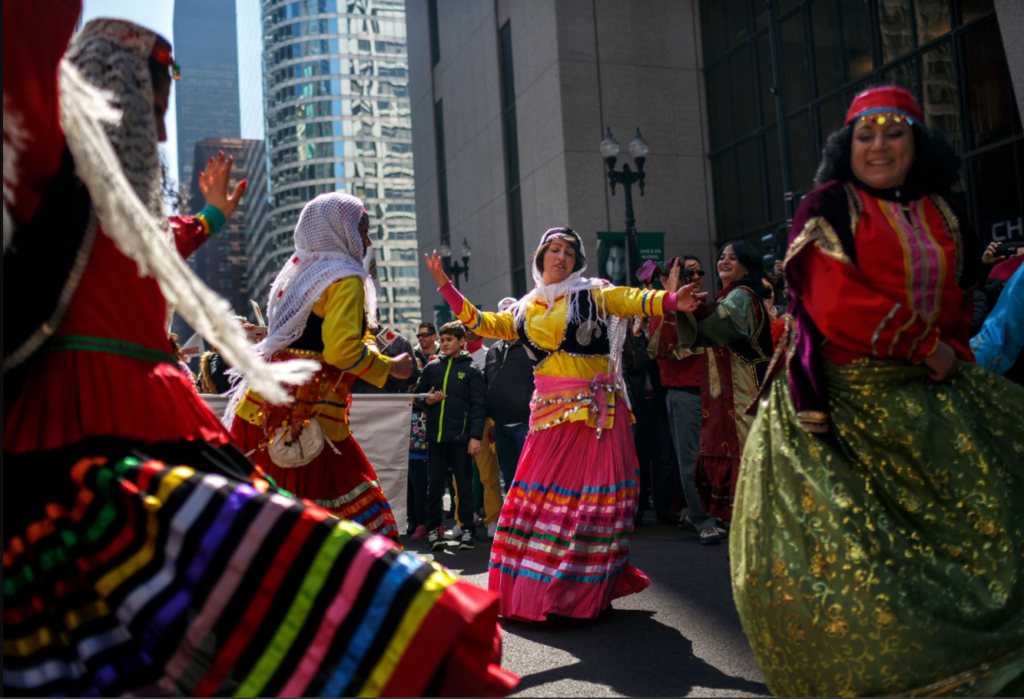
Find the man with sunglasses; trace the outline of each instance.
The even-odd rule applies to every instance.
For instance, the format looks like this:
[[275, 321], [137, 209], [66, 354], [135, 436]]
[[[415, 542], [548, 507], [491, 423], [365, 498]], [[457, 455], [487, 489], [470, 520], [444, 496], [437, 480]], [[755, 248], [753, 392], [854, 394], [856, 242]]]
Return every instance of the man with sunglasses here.
[[428, 322], [420, 323], [416, 337], [419, 345], [415, 350], [414, 354], [421, 368], [425, 367], [431, 360], [431, 358], [439, 353], [438, 337], [434, 324]]
[[[663, 386], [667, 389], [666, 401], [670, 420], [670, 433], [677, 457], [680, 478], [686, 505], [679, 524], [680, 528], [693, 530], [699, 533], [701, 545], [719, 544], [725, 532], [715, 526], [715, 520], [704, 511], [695, 486], [695, 469], [699, 451], [702, 415], [701, 396], [701, 374], [708, 369], [703, 347], [690, 350], [679, 350], [674, 313], [664, 318], [654, 316], [650, 321], [650, 341], [647, 355], [657, 359]], [[681, 264], [691, 272], [686, 283], [696, 283], [695, 293], [702, 290], [705, 273], [698, 258], [692, 255], [685, 255], [672, 261], [670, 265]]]

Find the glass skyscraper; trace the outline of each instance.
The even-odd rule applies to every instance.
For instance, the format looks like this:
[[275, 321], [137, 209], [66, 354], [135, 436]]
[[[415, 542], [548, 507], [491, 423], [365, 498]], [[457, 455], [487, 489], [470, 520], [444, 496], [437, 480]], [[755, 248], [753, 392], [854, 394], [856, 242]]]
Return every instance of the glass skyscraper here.
[[235, 0], [175, 0], [173, 25], [175, 58], [182, 68], [182, 78], [175, 86], [179, 183], [187, 188], [192, 179], [195, 143], [208, 138], [241, 138], [236, 10]]
[[420, 319], [410, 110], [404, 3], [400, 0], [263, 0], [265, 122], [269, 174], [270, 218], [259, 237], [250, 241], [250, 286], [252, 297], [264, 304], [272, 281], [293, 248], [293, 231], [303, 205], [320, 193], [343, 191], [362, 198], [369, 213], [382, 290], [380, 301], [381, 321], [411, 338]]

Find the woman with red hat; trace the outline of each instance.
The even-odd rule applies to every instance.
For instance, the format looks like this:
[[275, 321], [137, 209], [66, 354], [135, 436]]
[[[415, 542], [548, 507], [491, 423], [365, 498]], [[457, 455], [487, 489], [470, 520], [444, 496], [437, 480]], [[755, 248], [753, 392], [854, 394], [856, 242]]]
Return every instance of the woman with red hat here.
[[943, 135], [925, 127], [922, 109], [910, 91], [887, 85], [857, 95], [843, 127], [829, 138], [814, 190], [800, 203], [784, 267], [793, 300], [744, 451], [731, 542], [733, 591], [743, 625], [770, 689], [777, 695], [961, 694], [990, 696], [1024, 690], [1024, 482], [1024, 429], [1007, 406], [1024, 404], [1024, 390], [976, 366], [968, 343], [978, 250], [970, 231], [947, 202], [961, 166]]

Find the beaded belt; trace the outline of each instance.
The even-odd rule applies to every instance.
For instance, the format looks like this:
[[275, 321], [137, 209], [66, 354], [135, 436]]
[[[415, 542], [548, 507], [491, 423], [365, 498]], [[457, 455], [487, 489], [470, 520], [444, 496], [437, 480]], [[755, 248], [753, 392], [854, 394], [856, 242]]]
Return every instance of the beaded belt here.
[[549, 428], [566, 421], [575, 413], [584, 408], [597, 413], [597, 422], [596, 436], [600, 441], [604, 429], [610, 426], [612, 418], [609, 402], [610, 396], [622, 388], [616, 384], [613, 376], [607, 376], [599, 372], [592, 380], [558, 377], [535, 376], [536, 389], [531, 402], [530, 433]]

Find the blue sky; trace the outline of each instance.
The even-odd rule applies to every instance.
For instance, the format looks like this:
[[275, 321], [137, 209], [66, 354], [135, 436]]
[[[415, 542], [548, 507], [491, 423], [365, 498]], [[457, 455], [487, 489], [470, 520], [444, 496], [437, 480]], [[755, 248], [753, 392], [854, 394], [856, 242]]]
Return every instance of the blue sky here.
[[[238, 20], [239, 69], [242, 137], [262, 139], [264, 135], [262, 107], [261, 68], [261, 0], [236, 0], [236, 11]], [[84, 21], [100, 17], [110, 17], [126, 19], [150, 28], [165, 36], [173, 43], [173, 0], [84, 0]], [[173, 89], [167, 118], [168, 142], [162, 145], [171, 173], [177, 173], [176, 122], [175, 96]], [[183, 66], [183, 81], [188, 77], [187, 66]]]

